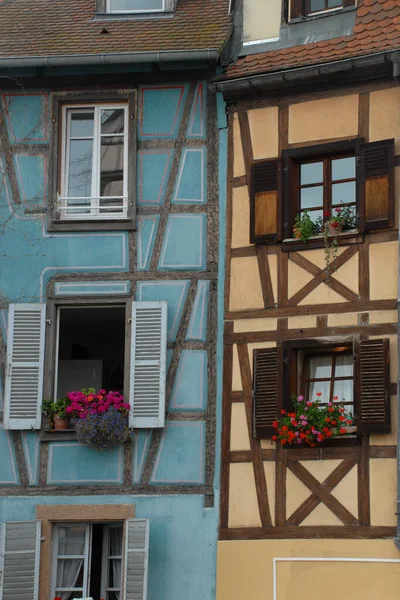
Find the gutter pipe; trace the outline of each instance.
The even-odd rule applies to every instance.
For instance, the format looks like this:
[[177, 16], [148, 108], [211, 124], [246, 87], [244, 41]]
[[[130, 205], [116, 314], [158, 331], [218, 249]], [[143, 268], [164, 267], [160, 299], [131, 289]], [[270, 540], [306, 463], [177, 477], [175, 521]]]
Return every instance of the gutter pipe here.
[[35, 56], [27, 56], [0, 58], [0, 69], [10, 68], [70, 66], [104, 65], [123, 64], [146, 63], [156, 63], [160, 64], [173, 62], [190, 61], [203, 61], [216, 62], [219, 55], [216, 49], [205, 49], [201, 50], [189, 50], [181, 51], [177, 50], [167, 51], [145, 52], [108, 53], [96, 54], [56, 55], [50, 55], [41, 57]]

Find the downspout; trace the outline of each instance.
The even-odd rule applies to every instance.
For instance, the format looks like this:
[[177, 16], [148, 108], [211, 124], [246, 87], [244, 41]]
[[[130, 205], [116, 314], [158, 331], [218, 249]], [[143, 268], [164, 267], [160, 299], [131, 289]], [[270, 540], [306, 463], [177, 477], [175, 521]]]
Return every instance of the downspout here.
[[[398, 318], [398, 354], [397, 377], [397, 506], [396, 512], [397, 520], [397, 526], [396, 537], [394, 538], [394, 542], [398, 550], [400, 550], [400, 338], [399, 334], [400, 314], [400, 210], [399, 213], [399, 227], [398, 250], [398, 300], [397, 304]], [[400, 85], [400, 53], [396, 53], [392, 60], [393, 60], [393, 76], [396, 82]], [[400, 198], [395, 198], [398, 203]]]

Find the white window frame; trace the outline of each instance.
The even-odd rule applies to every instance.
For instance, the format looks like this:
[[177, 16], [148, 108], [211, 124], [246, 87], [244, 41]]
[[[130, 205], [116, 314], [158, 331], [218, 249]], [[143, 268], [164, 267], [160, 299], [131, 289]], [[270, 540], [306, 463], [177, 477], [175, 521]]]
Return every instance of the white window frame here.
[[116, 14], [139, 13], [148, 13], [153, 12], [151, 13], [164, 12], [166, 9], [166, 0], [162, 0], [162, 8], [150, 9], [143, 8], [141, 9], [134, 9], [112, 10], [111, 7], [111, 0], [106, 0], [106, 12], [112, 14]]
[[[107, 598], [107, 592], [119, 592], [122, 599], [122, 583], [124, 576], [124, 568], [123, 553], [125, 533], [125, 524], [116, 523], [114, 524], [108, 524], [104, 526], [103, 531], [104, 533], [103, 538], [102, 561], [101, 584], [101, 598]], [[121, 560], [121, 577], [120, 586], [111, 588], [107, 585], [108, 563], [111, 561], [117, 559]], [[117, 527], [122, 529], [121, 551], [121, 555], [117, 556], [110, 555], [108, 554], [110, 530]]]
[[[94, 220], [127, 219], [128, 205], [128, 156], [129, 150], [128, 127], [128, 101], [119, 103], [101, 103], [67, 104], [62, 107], [61, 162], [61, 189], [57, 201], [57, 209], [61, 220]], [[73, 110], [80, 111], [94, 111], [93, 151], [92, 162], [91, 197], [67, 197], [69, 168], [70, 126], [70, 115]], [[101, 139], [105, 137], [122, 137], [124, 141], [123, 182], [123, 196], [104, 196], [100, 198], [100, 173], [101, 151]], [[124, 134], [101, 134], [101, 110], [107, 110], [124, 109]], [[120, 212], [113, 212], [100, 207], [100, 199], [121, 199], [122, 203]], [[70, 200], [75, 202], [79, 199], [83, 202], [90, 199], [90, 204], [67, 206]], [[82, 208], [81, 213], [70, 213], [69, 210]], [[72, 139], [87, 139], [88, 135], [81, 138], [76, 137]], [[82, 211], [89, 208], [90, 212]]]
[[[82, 597], [88, 596], [88, 591], [90, 587], [90, 572], [91, 550], [91, 544], [92, 532], [90, 523], [70, 522], [63, 523], [58, 523], [54, 525], [53, 533], [52, 558], [52, 576], [51, 597], [55, 597], [57, 592], [71, 592], [75, 591], [82, 592]], [[81, 559], [81, 556], [69, 555], [62, 555], [61, 558], [58, 552], [59, 528], [64, 527], [76, 526], [78, 525], [85, 526], [85, 537], [84, 564], [83, 587], [70, 588], [57, 588], [57, 565], [59, 559], [77, 558]]]

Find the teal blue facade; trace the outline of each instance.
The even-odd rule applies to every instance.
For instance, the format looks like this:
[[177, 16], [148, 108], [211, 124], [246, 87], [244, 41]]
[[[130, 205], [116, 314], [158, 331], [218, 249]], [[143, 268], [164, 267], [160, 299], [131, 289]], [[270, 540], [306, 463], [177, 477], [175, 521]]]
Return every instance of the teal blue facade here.
[[[126, 231], [87, 231], [48, 231], [47, 213], [51, 199], [49, 168], [52, 146], [51, 90], [2, 91], [1, 108], [9, 149], [0, 153], [0, 376], [0, 402], [3, 407], [4, 355], [7, 342], [7, 304], [47, 302], [49, 298], [95, 298], [131, 295], [134, 300], [165, 300], [168, 304], [168, 376], [171, 381], [165, 427], [160, 434], [147, 429], [133, 433], [128, 459], [124, 445], [103, 453], [80, 445], [76, 440], [46, 439], [41, 431], [10, 432], [0, 429], [0, 522], [32, 520], [37, 505], [134, 504], [136, 517], [150, 519], [150, 538], [148, 600], [212, 600], [215, 596], [216, 542], [217, 544], [222, 381], [222, 352], [227, 136], [225, 109], [222, 97], [208, 95], [207, 81], [201, 78], [195, 83], [178, 79], [169, 83], [137, 85], [136, 231]], [[181, 156], [175, 173], [172, 169], [178, 147]], [[186, 115], [186, 131], [182, 133], [182, 121]]]

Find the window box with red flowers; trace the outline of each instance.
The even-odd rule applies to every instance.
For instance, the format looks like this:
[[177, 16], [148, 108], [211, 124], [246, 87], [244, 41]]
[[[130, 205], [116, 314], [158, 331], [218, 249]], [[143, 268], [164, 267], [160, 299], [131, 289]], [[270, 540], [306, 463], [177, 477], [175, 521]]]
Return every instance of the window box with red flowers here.
[[332, 439], [356, 433], [356, 428], [353, 424], [353, 420], [335, 396], [335, 402], [321, 403], [321, 394], [317, 394], [318, 398], [314, 401], [305, 401], [303, 396], [292, 396], [293, 410], [289, 412], [282, 410], [280, 419], [272, 422], [276, 433], [271, 439], [280, 443], [284, 446], [294, 446], [298, 447], [305, 446], [316, 447]]

